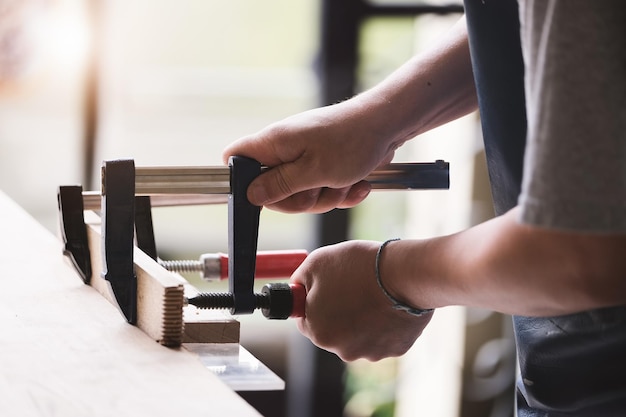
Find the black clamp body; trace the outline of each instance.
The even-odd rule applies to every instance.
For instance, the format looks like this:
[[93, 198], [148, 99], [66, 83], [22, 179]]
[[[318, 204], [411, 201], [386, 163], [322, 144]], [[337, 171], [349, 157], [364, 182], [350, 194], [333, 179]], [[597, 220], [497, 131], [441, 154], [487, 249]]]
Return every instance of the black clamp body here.
[[[119, 215], [110, 216], [111, 210], [116, 211], [111, 195], [102, 206], [103, 219], [109, 211], [108, 226], [103, 226], [103, 256], [105, 261], [104, 268], [109, 270], [105, 277], [111, 284], [112, 290], [120, 308], [126, 319], [133, 324], [136, 320], [136, 279], [134, 273], [132, 247], [127, 242], [133, 242], [133, 236], [128, 231], [128, 217], [125, 213], [120, 219], [126, 224], [117, 224]], [[57, 195], [61, 235], [64, 245], [63, 254], [68, 257], [86, 285], [90, 283], [92, 275], [91, 258], [84, 215], [84, 203], [82, 186], [78, 185], [59, 186]], [[134, 221], [137, 244], [145, 253], [156, 260], [157, 258], [149, 196], [136, 196], [134, 200]], [[117, 194], [120, 183], [126, 181], [134, 185], [134, 178], [127, 178], [131, 173], [131, 167], [127, 167], [121, 177], [117, 177], [118, 163], [125, 165], [132, 164], [132, 161], [106, 163], [108, 170], [103, 168], [103, 173], [109, 172], [104, 181], [108, 181], [110, 193]], [[123, 200], [128, 199], [129, 193], [125, 190]], [[116, 250], [116, 244], [126, 248]], [[127, 279], [119, 278], [126, 275]]]
[[57, 195], [58, 208], [60, 213], [60, 229], [64, 245], [63, 253], [69, 258], [85, 283], [89, 284], [92, 276], [91, 259], [88, 243], [86, 227], [84, 219], [84, 208], [82, 190], [82, 186], [77, 185], [59, 187]]
[[232, 314], [252, 314], [256, 307], [256, 297], [254, 293], [254, 282], [260, 212], [261, 208], [250, 203], [247, 197], [247, 189], [250, 184], [261, 172], [261, 164], [255, 160], [238, 156], [234, 156], [229, 159], [231, 191], [228, 201], [228, 249], [229, 255], [228, 262], [229, 290], [233, 296], [234, 305], [231, 309]]
[[110, 284], [114, 295], [122, 312], [129, 323], [135, 324], [137, 319], [137, 280], [134, 269], [134, 260], [133, 256], [134, 246], [135, 184], [135, 168], [133, 160], [116, 160], [114, 161], [105, 161], [103, 165], [102, 186], [102, 250], [103, 268], [102, 275]]
[[[200, 308], [229, 308], [232, 314], [252, 314], [256, 308], [261, 308], [265, 317], [283, 319], [290, 316], [299, 317], [305, 313], [300, 310], [306, 296], [300, 289], [291, 288], [289, 284], [269, 284], [264, 287], [261, 294], [254, 294], [254, 287], [260, 214], [261, 208], [250, 203], [247, 197], [247, 190], [250, 184], [264, 170], [259, 162], [246, 157], [234, 156], [229, 159], [230, 181], [230, 190], [228, 198], [228, 270], [229, 294], [201, 294], [187, 301]], [[135, 324], [137, 320], [137, 279], [135, 274], [133, 256], [135, 231], [138, 247], [154, 259], [158, 261], [152, 221], [150, 197], [144, 196], [135, 196], [135, 167], [133, 159], [105, 161], [102, 168], [102, 202], [101, 206], [102, 226], [103, 277], [108, 281], [120, 309], [129, 323]], [[86, 284], [92, 275], [91, 263], [83, 212], [84, 206], [81, 186], [68, 186], [59, 188], [58, 200], [64, 244], [64, 252], [71, 260]], [[408, 168], [396, 163], [368, 179], [374, 188], [393, 189], [449, 189], [449, 163], [439, 160], [434, 163], [410, 164]]]
[[151, 200], [149, 196], [135, 196], [135, 214], [134, 218], [135, 224], [135, 236], [138, 249], [139, 248], [151, 258], [156, 261], [158, 261], [158, 257], [151, 210]]

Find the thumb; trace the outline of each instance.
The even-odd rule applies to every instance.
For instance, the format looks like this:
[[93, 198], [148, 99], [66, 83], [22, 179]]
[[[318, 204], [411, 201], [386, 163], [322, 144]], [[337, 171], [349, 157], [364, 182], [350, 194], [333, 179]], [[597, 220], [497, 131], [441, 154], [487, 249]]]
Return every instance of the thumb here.
[[305, 173], [306, 171], [301, 168], [299, 163], [296, 161], [278, 165], [272, 168], [267, 170], [257, 177], [250, 185], [247, 192], [248, 199], [253, 204], [261, 206], [275, 203], [283, 200], [299, 192], [318, 187], [315, 183], [313, 176]]

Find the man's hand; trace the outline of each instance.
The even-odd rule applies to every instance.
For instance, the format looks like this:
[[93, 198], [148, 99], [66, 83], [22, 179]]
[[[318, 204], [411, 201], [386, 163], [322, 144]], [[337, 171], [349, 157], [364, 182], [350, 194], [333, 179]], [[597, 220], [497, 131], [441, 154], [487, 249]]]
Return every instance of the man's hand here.
[[335, 245], [324, 247], [312, 252], [292, 276], [292, 282], [304, 285], [307, 291], [306, 306], [306, 317], [298, 320], [298, 329], [316, 345], [338, 355], [342, 360], [349, 361], [363, 358], [374, 361], [403, 354], [411, 347], [431, 319], [432, 313], [417, 318], [403, 311], [395, 310], [376, 282], [375, 273], [375, 259], [380, 243], [367, 241], [351, 241]]
[[372, 188], [364, 179], [372, 171], [381, 165], [390, 162], [397, 146], [388, 144], [381, 132], [376, 131], [377, 122], [373, 116], [366, 116], [365, 106], [354, 104], [354, 99], [346, 102], [301, 113], [271, 125], [257, 133], [240, 139], [226, 148], [223, 155], [225, 162], [232, 154], [250, 157], [271, 168], [254, 180], [248, 190], [248, 198], [254, 204], [285, 212], [304, 212], [321, 213], [336, 208], [348, 208], [356, 205], [366, 198]]

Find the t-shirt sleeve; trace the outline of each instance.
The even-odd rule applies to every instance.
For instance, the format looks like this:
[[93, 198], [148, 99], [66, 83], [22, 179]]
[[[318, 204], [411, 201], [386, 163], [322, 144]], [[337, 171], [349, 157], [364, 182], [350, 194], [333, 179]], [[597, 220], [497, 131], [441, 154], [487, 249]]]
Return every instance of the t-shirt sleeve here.
[[560, 229], [607, 233], [626, 233], [626, 3], [622, 0], [520, 0], [521, 32], [526, 74], [525, 82], [528, 124], [528, 132], [522, 191], [519, 202], [521, 207], [521, 221], [527, 224]]

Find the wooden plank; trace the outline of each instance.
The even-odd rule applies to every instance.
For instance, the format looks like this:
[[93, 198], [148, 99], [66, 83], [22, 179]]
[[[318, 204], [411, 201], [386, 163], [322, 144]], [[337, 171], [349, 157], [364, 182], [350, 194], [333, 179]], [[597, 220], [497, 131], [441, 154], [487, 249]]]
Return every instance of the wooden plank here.
[[237, 320], [230, 319], [219, 313], [214, 311], [210, 312], [202, 312], [196, 315], [196, 312], [187, 310], [198, 310], [190, 306], [185, 312], [184, 317], [184, 326], [183, 343], [239, 343], [240, 339], [240, 324]]
[[0, 192], [0, 320], [2, 327], [0, 334], [0, 415], [28, 417], [101, 417], [114, 415], [118, 417], [227, 416], [260, 416], [257, 412], [202, 365], [197, 357], [183, 348], [167, 348], [156, 343], [137, 327], [127, 324], [116, 309], [91, 287], [84, 284], [62, 253], [62, 243]]
[[[185, 292], [193, 295], [195, 291], [180, 275], [169, 272], [135, 246], [134, 255], [135, 270], [137, 277], [137, 326], [156, 341], [166, 346], [178, 346], [182, 343], [239, 343], [240, 323], [220, 311], [199, 312], [193, 305], [183, 308]], [[115, 306], [117, 303], [108, 283], [101, 275], [102, 268], [100, 217], [93, 212], [87, 210], [85, 214], [93, 274], [90, 284]]]

